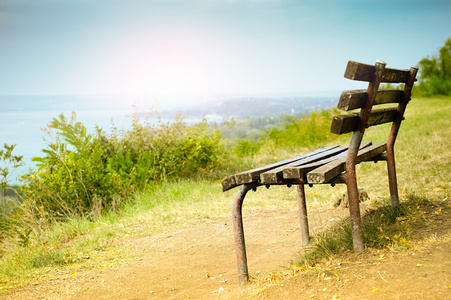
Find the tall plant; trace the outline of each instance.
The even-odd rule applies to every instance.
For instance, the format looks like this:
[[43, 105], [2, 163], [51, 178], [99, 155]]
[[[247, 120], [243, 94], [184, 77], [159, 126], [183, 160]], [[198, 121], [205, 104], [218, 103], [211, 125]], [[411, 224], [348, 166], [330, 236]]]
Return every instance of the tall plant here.
[[0, 150], [0, 156], [2, 163], [0, 167], [0, 183], [1, 197], [3, 204], [0, 209], [2, 212], [2, 218], [5, 219], [8, 211], [8, 203], [6, 195], [6, 192], [8, 188], [8, 182], [10, 178], [14, 172], [17, 168], [23, 165], [23, 156], [19, 156], [13, 155], [13, 151], [17, 145], [9, 145], [5, 143], [3, 149], [4, 150]]
[[147, 188], [151, 188], [160, 181], [186, 177], [191, 177], [207, 173], [217, 165], [220, 151], [219, 142], [221, 136], [219, 131], [210, 131], [206, 120], [192, 125], [186, 124], [179, 113], [173, 122], [164, 123], [159, 116], [156, 120], [145, 119], [143, 123], [136, 115], [133, 119], [132, 128], [127, 131], [113, 129], [112, 134], [106, 134], [101, 128], [96, 128], [95, 134], [90, 135], [82, 123], [76, 121], [76, 116], [73, 112], [71, 118], [67, 119], [63, 114], [52, 120], [45, 130], [47, 134], [47, 148], [43, 150], [44, 156], [32, 158], [37, 162], [38, 170], [23, 177], [26, 202], [33, 215], [43, 219], [65, 218], [73, 216], [95, 216], [106, 210], [116, 210], [133, 193]]

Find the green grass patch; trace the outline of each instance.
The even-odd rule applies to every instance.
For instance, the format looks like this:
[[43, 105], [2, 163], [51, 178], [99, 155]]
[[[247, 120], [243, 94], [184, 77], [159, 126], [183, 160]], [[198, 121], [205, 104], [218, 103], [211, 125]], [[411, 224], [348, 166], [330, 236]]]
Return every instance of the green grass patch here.
[[[432, 201], [423, 196], [419, 196], [412, 194], [395, 209], [390, 206], [382, 206], [366, 214], [362, 218], [362, 222], [363, 240], [365, 248], [399, 251], [411, 248], [413, 234], [428, 226], [431, 219], [427, 217], [429, 213], [436, 212], [443, 212], [448, 215], [451, 211], [450, 205], [447, 205], [448, 201]], [[313, 266], [337, 254], [352, 250], [353, 246], [350, 222], [349, 217], [321, 233], [317, 234], [314, 238], [313, 245], [292, 264], [296, 265], [307, 266]]]

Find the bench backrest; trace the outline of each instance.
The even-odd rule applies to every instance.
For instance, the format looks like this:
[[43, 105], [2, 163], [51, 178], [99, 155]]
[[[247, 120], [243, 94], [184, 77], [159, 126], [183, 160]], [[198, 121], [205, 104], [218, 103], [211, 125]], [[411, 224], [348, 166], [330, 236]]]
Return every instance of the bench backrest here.
[[[348, 111], [361, 108], [360, 113], [354, 113], [336, 116], [332, 120], [331, 133], [340, 134], [358, 131], [364, 131], [365, 128], [372, 126], [391, 122], [402, 121], [405, 108], [411, 98], [411, 90], [416, 79], [416, 74], [418, 69], [413, 67], [409, 70], [404, 70], [385, 68], [385, 63], [377, 61], [375, 66], [349, 61], [344, 76], [345, 78], [353, 80], [369, 82], [367, 90], [359, 90], [345, 91], [342, 93], [337, 106], [340, 110]], [[404, 90], [392, 89], [379, 89], [379, 83], [405, 83]], [[398, 103], [398, 107], [378, 109], [372, 110], [373, 105], [387, 104], [388, 103]]]
[[[345, 73], [344, 77], [352, 80], [367, 81], [369, 87], [365, 90], [344, 91], [339, 99], [338, 108], [346, 111], [360, 109], [361, 112], [335, 116], [332, 121], [331, 132], [338, 134], [353, 132], [349, 146], [341, 147], [337, 146], [321, 149], [311, 153], [247, 171], [227, 177], [222, 182], [223, 192], [242, 184], [255, 183], [268, 185], [273, 184], [301, 184], [306, 183], [313, 184], [330, 183], [335, 177], [343, 172], [343, 165], [346, 165], [346, 175], [354, 173], [348, 166], [354, 166], [361, 161], [372, 160], [377, 156], [377, 160], [387, 159], [388, 164], [394, 164], [393, 149], [396, 138], [407, 104], [410, 100], [411, 92], [418, 69], [413, 67], [409, 70], [401, 70], [385, 68], [386, 63], [376, 62], [375, 66], [349, 61]], [[367, 148], [362, 155], [358, 156], [359, 149], [367, 146], [362, 141], [365, 128], [393, 121], [387, 143], [377, 144]], [[380, 83], [405, 83], [404, 90], [388, 89], [379, 89]], [[372, 110], [373, 105], [386, 104], [389, 103], [398, 103], [397, 107], [378, 109]], [[337, 152], [346, 152], [346, 162], [342, 154]], [[387, 152], [385, 157], [382, 155], [383, 151]]]
[[[336, 116], [332, 119], [331, 132], [337, 134], [353, 132], [347, 158], [347, 164], [353, 164], [364, 134], [365, 128], [390, 122], [393, 122], [388, 138], [387, 145], [387, 150], [392, 151], [404, 114], [407, 105], [411, 98], [411, 91], [415, 81], [418, 68], [412, 67], [408, 70], [403, 70], [386, 68], [386, 63], [377, 61], [375, 65], [370, 65], [349, 61], [345, 72], [344, 77], [348, 79], [369, 82], [367, 90], [344, 91], [341, 96], [337, 107], [342, 110], [348, 111], [360, 108], [360, 112]], [[404, 90], [390, 89], [379, 89], [380, 83], [405, 83]], [[372, 109], [374, 105], [386, 104], [389, 103], [398, 103], [397, 107], [377, 109]]]

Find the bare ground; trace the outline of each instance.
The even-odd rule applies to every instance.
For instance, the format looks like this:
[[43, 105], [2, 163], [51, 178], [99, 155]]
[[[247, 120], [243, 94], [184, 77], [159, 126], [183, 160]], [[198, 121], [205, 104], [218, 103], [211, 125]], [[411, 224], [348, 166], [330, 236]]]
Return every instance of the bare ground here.
[[[359, 254], [349, 252], [336, 256], [320, 269], [297, 271], [290, 270], [290, 261], [302, 250], [297, 210], [278, 207], [248, 211], [245, 215], [244, 224], [250, 275], [254, 278], [252, 283], [242, 287], [238, 285], [231, 218], [216, 218], [182, 229], [154, 233], [146, 237], [121, 239], [115, 241], [119, 259], [131, 255], [121, 263], [78, 268], [45, 274], [39, 280], [1, 295], [0, 299], [199, 299], [341, 299], [451, 299], [451, 221], [447, 215], [431, 214], [432, 225], [426, 229], [416, 232], [412, 248], [406, 251], [385, 251], [367, 250]], [[313, 233], [318, 232], [338, 219], [348, 215], [345, 209], [310, 211], [310, 225]]]

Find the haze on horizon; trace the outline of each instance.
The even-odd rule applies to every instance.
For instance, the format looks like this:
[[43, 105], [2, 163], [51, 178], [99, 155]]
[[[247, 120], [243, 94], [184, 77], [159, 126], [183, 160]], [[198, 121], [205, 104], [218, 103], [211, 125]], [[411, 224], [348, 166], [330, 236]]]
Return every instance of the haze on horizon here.
[[405, 68], [416, 64], [423, 57], [436, 54], [451, 32], [451, 2], [447, 0], [413, 1], [394, 0], [366, 1], [351, 0], [337, 1], [330, 0], [308, 1], [280, 0], [151, 0], [1, 0], [0, 8], [0, 95], [113, 95], [131, 99], [141, 96], [164, 100], [181, 96], [208, 102], [219, 95], [259, 95], [307, 93], [320, 96], [328, 92], [362, 87], [342, 78], [348, 59], [372, 64], [376, 60], [386, 61], [390, 67]]

